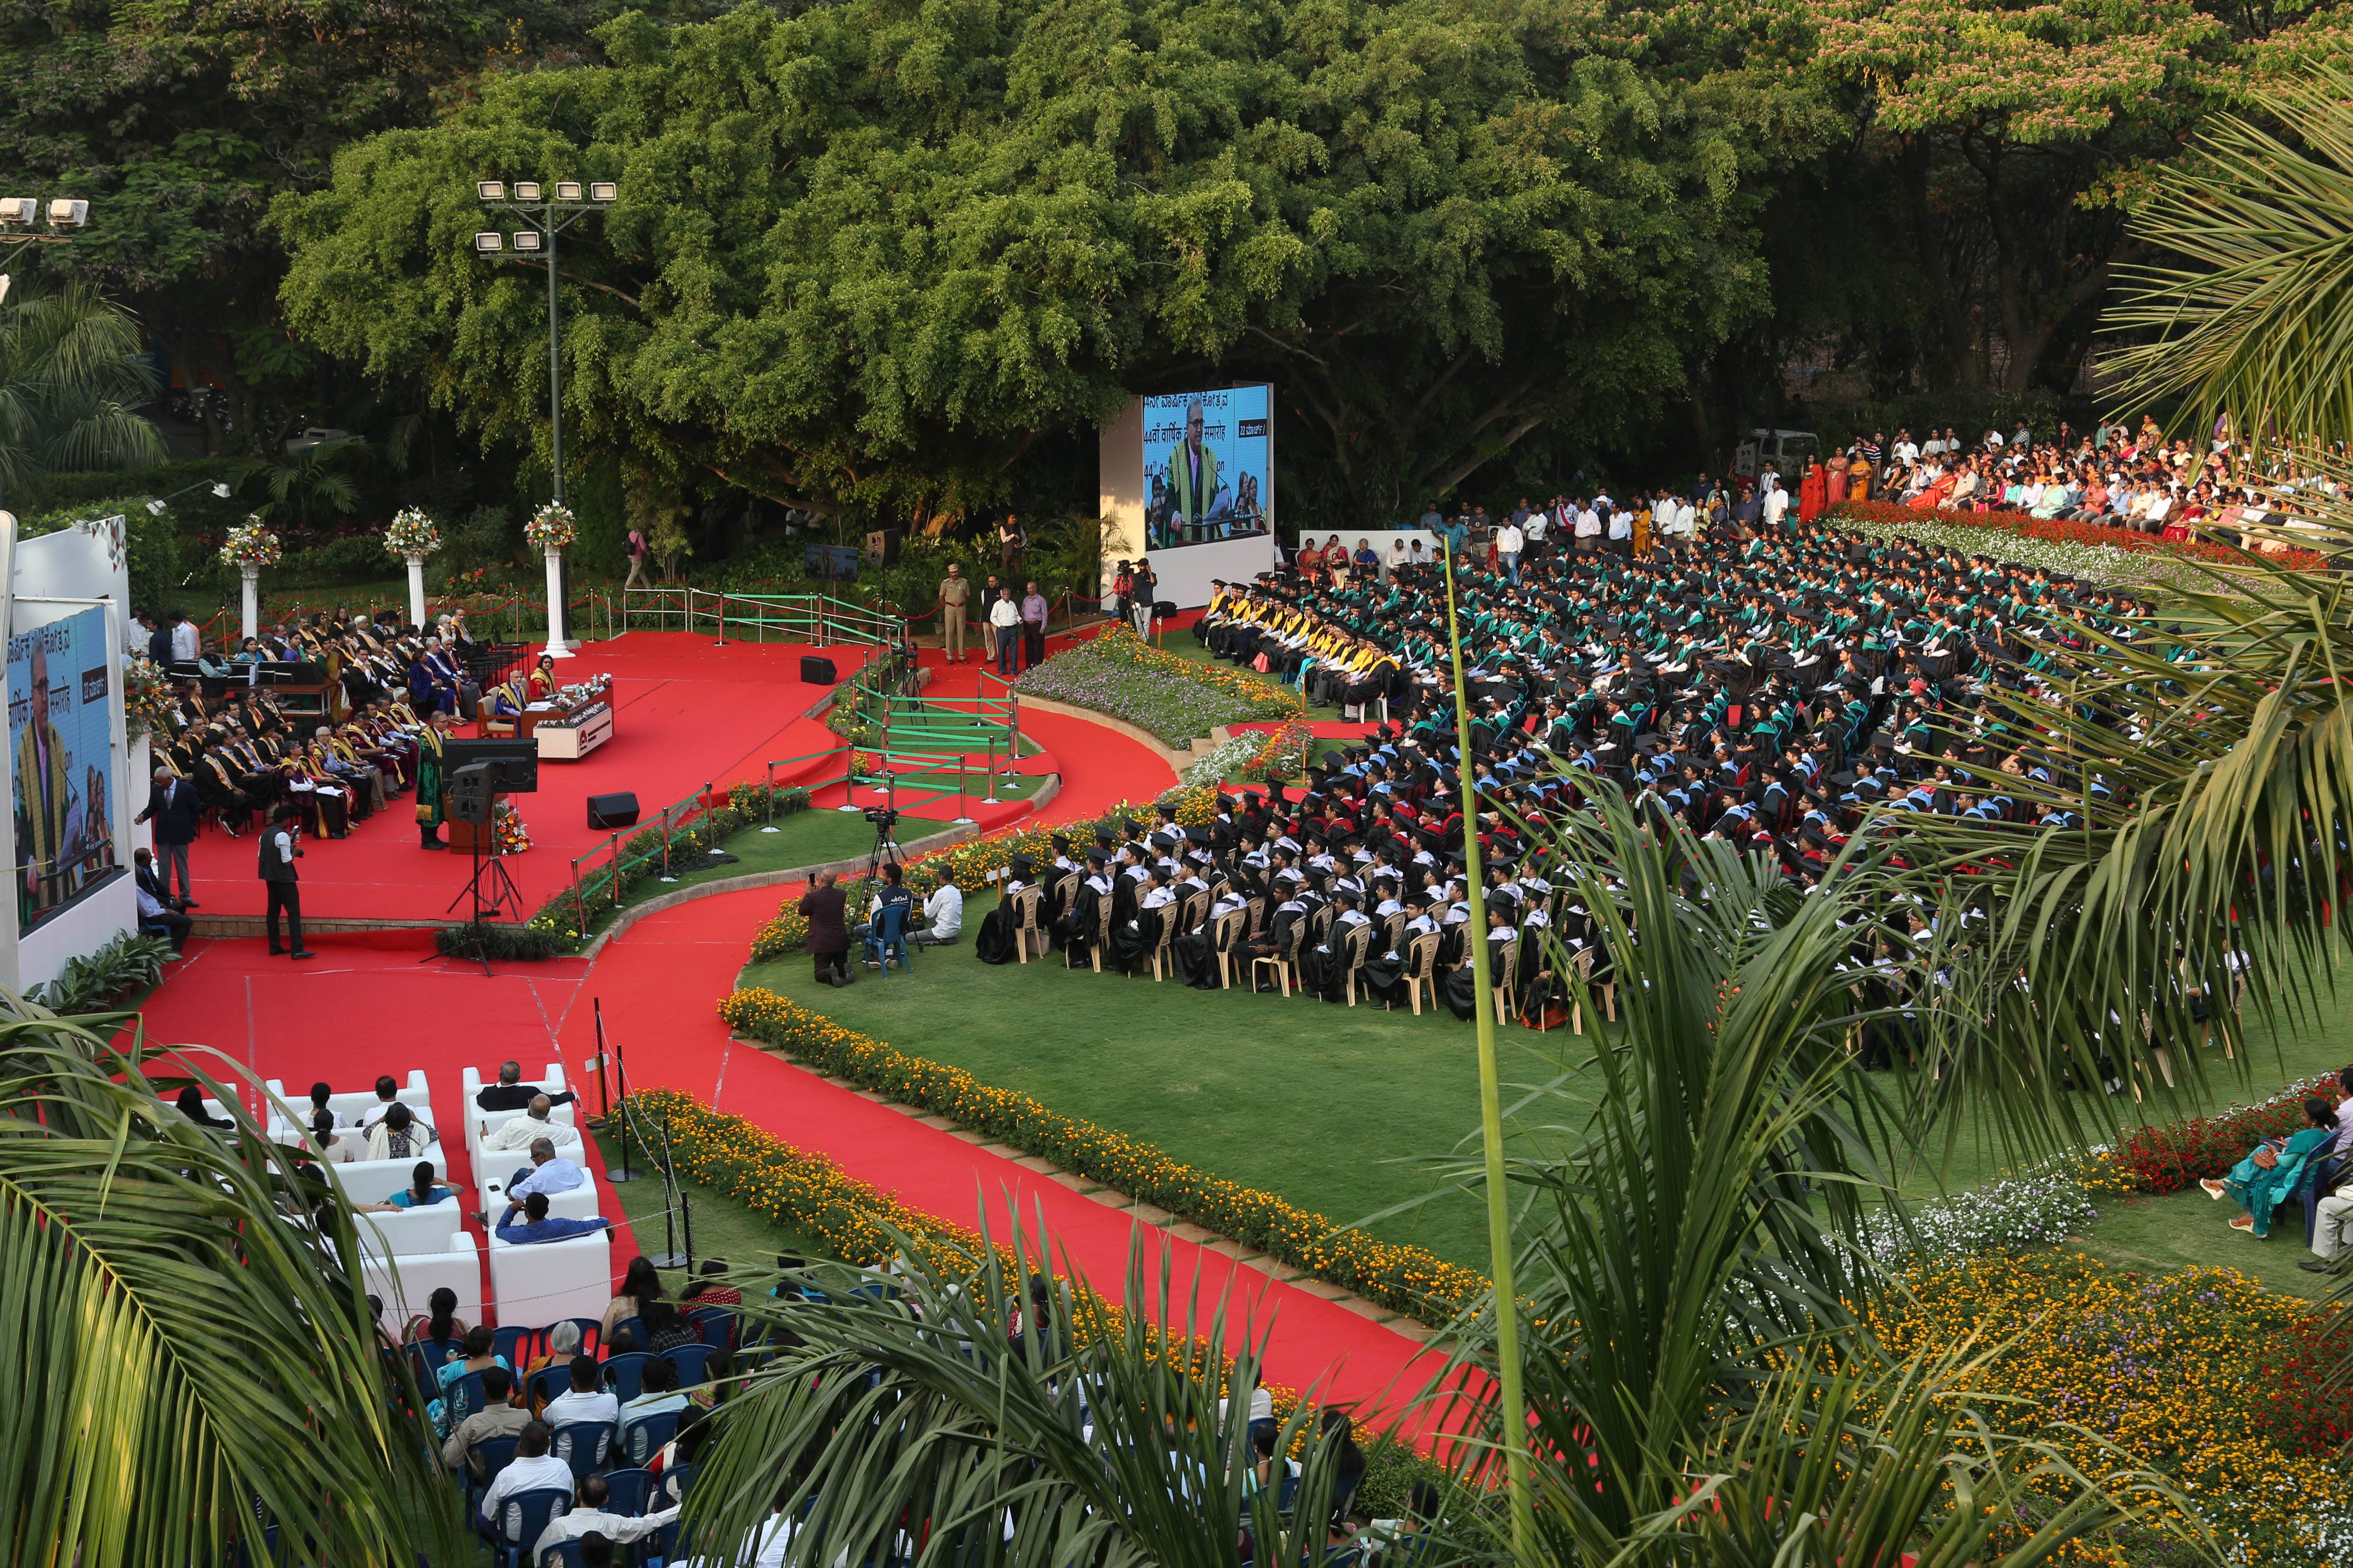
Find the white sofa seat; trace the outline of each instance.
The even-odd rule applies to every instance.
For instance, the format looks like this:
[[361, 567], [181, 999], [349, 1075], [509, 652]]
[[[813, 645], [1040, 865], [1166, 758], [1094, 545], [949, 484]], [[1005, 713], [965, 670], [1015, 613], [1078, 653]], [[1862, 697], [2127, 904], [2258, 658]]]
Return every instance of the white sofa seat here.
[[[530, 1163], [527, 1156], [513, 1157], [493, 1154], [486, 1157], [493, 1162], [486, 1172], [478, 1167], [480, 1211], [489, 1216], [492, 1227], [510, 1203], [504, 1189], [516, 1170]], [[585, 1181], [577, 1187], [549, 1195], [549, 1217], [581, 1219], [595, 1217], [601, 1213], [600, 1195], [596, 1175], [584, 1170]]]
[[[349, 1092], [331, 1093], [327, 1104], [343, 1125], [355, 1126], [364, 1118], [372, 1117], [381, 1104], [372, 1088]], [[437, 1127], [430, 1111], [430, 1098], [425, 1073], [422, 1068], [411, 1070], [396, 1099], [413, 1112]], [[274, 1101], [283, 1101], [292, 1117], [307, 1129], [311, 1108], [307, 1086], [290, 1097], [280, 1079], [266, 1079], [265, 1088]], [[273, 1103], [270, 1115], [273, 1124], [285, 1121]]]
[[501, 1240], [493, 1231], [489, 1250], [492, 1301], [502, 1326], [539, 1327], [570, 1318], [600, 1318], [612, 1298], [609, 1230], [548, 1243], [515, 1245]]
[[471, 1235], [459, 1229], [451, 1234], [445, 1250], [436, 1253], [391, 1257], [364, 1256], [361, 1265], [364, 1289], [381, 1302], [380, 1324], [396, 1337], [412, 1318], [429, 1315], [429, 1300], [435, 1289], [447, 1287], [458, 1297], [457, 1315], [471, 1325], [484, 1321], [480, 1259]]
[[[346, 1163], [321, 1163], [351, 1202], [374, 1204], [387, 1201], [391, 1194], [410, 1186], [417, 1160], [363, 1161]], [[448, 1163], [444, 1145], [437, 1141], [424, 1156], [435, 1164], [439, 1181], [448, 1181]], [[462, 1201], [462, 1192], [456, 1194], [453, 1203]]]
[[450, 1200], [425, 1207], [389, 1213], [357, 1214], [353, 1217], [364, 1254], [374, 1258], [435, 1255], [450, 1249], [452, 1237], [459, 1234], [462, 1221], [461, 1205]]
[[[490, 1111], [480, 1109], [476, 1098], [485, 1085], [497, 1083], [495, 1068], [486, 1081], [478, 1068], [469, 1067], [462, 1070], [460, 1104], [458, 1109], [465, 1126], [465, 1142], [470, 1159], [479, 1170], [482, 1163], [481, 1138], [488, 1131], [524, 1112], [523, 1107], [510, 1110]], [[547, 1064], [537, 1077], [527, 1080], [552, 1093], [561, 1093], [567, 1087], [561, 1062]], [[575, 1105], [567, 1103], [553, 1107], [551, 1120], [567, 1125], [575, 1125]]]

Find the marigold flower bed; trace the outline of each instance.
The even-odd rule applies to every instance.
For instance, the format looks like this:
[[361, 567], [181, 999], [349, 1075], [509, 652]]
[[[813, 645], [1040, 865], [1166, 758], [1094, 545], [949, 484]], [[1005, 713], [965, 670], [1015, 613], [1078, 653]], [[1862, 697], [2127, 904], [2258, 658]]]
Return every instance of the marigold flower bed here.
[[2353, 1510], [2341, 1501], [2341, 1481], [2326, 1459], [2348, 1431], [2314, 1363], [2316, 1342], [2330, 1317], [2308, 1304], [2269, 1292], [2247, 1275], [2215, 1268], [2150, 1277], [2111, 1268], [2082, 1254], [2042, 1253], [2021, 1257], [1989, 1256], [1916, 1268], [1869, 1316], [1870, 1326], [1899, 1354], [1978, 1338], [1989, 1354], [1972, 1387], [1989, 1397], [1977, 1408], [1997, 1428], [2057, 1442], [2090, 1472], [2110, 1469], [2094, 1439], [2111, 1441], [2137, 1461], [2172, 1475], [2223, 1538], [2232, 1562], [2274, 1563], [2332, 1562], [2353, 1543]]
[[1181, 1163], [1149, 1143], [1052, 1111], [1029, 1096], [984, 1085], [964, 1070], [919, 1058], [847, 1028], [765, 988], [745, 987], [721, 1000], [718, 1013], [736, 1031], [781, 1047], [813, 1068], [938, 1115], [1249, 1246], [1400, 1313], [1440, 1324], [1488, 1289], [1485, 1276], [1445, 1262], [1425, 1249], [1383, 1242], [1293, 1206], [1274, 1194], [1242, 1186]]

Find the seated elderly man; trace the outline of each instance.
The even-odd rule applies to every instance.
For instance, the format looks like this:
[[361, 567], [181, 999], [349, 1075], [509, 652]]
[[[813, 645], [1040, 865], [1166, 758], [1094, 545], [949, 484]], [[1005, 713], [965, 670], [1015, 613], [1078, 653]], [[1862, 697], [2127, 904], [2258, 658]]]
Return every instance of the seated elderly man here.
[[[552, 1141], [540, 1137], [530, 1145], [531, 1164], [518, 1169], [506, 1184], [505, 1192], [509, 1199], [508, 1213], [522, 1208], [533, 1195], [543, 1195], [543, 1203], [555, 1193], [575, 1190], [587, 1180], [586, 1172], [575, 1160], [559, 1156]], [[476, 1214], [475, 1220], [488, 1226], [491, 1222], [488, 1214]]]
[[574, 1102], [577, 1099], [574, 1092], [567, 1090], [550, 1095], [541, 1086], [522, 1084], [519, 1062], [509, 1060], [501, 1065], [497, 1083], [484, 1086], [476, 1095], [476, 1103], [482, 1110], [518, 1110], [529, 1107], [536, 1097], [545, 1095], [551, 1106]]
[[484, 1152], [505, 1152], [526, 1149], [537, 1140], [545, 1139], [560, 1146], [579, 1144], [581, 1135], [576, 1126], [552, 1121], [553, 1100], [543, 1093], [533, 1097], [523, 1113], [492, 1128], [480, 1139]]

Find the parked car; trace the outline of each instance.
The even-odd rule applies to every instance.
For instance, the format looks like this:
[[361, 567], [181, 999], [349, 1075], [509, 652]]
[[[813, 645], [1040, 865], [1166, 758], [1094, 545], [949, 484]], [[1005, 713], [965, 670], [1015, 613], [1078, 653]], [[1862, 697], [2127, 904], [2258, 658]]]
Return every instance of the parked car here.
[[1747, 437], [1736, 447], [1732, 472], [1740, 477], [1755, 477], [1767, 461], [1784, 477], [1802, 471], [1804, 463], [1821, 448], [1820, 437], [1812, 431], [1759, 428], [1750, 430]]
[[335, 445], [353, 439], [352, 433], [344, 429], [330, 427], [306, 427], [300, 434], [284, 441], [284, 447], [288, 457], [298, 457], [315, 448]]

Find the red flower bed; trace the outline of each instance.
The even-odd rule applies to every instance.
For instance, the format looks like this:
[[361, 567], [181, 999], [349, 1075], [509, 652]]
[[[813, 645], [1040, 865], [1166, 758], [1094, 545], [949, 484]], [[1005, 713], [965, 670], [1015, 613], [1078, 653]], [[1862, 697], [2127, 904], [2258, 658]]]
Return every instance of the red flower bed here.
[[[1981, 528], [2063, 543], [2112, 548], [2129, 552], [2150, 552], [2221, 563], [2238, 563], [2249, 553], [2224, 544], [2201, 541], [2171, 541], [2124, 528], [2081, 521], [2035, 518], [2026, 513], [1918, 509], [1898, 501], [1865, 500], [1842, 502], [1829, 509], [1824, 520], [1833, 523], [1844, 519], [1900, 526], [1926, 522], [1961, 528]], [[2324, 558], [2312, 551], [2293, 548], [2269, 558], [2295, 570], [2319, 570], [2326, 565]]]
[[2115, 1153], [2116, 1162], [2143, 1192], [2161, 1195], [2179, 1191], [2195, 1180], [2222, 1176], [2262, 1140], [2291, 1134], [2304, 1128], [2303, 1100], [2316, 1097], [2336, 1104], [2342, 1096], [2335, 1075], [2324, 1075], [2264, 1104], [2136, 1131], [2124, 1140]]

